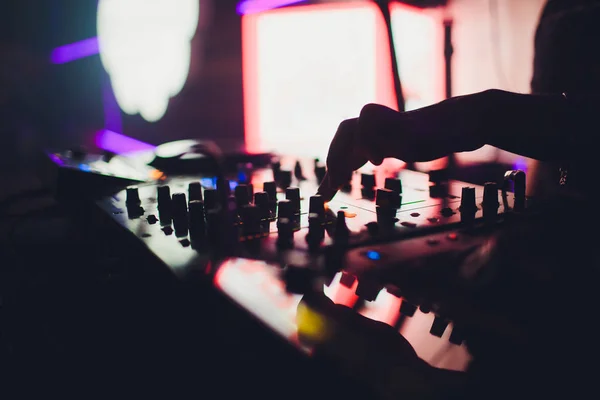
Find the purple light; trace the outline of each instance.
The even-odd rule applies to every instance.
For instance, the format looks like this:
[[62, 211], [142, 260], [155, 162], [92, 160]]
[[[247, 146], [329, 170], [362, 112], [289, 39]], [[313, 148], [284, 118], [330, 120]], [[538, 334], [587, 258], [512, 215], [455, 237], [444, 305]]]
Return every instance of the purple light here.
[[58, 47], [53, 50], [51, 56], [51, 62], [55, 64], [63, 64], [83, 58], [98, 54], [99, 50], [98, 41], [96, 37], [87, 39]]
[[300, 3], [306, 0], [244, 0], [237, 4], [237, 10], [238, 14], [242, 15], [260, 12], [269, 10], [275, 8]]
[[143, 151], [154, 150], [155, 146], [109, 130], [104, 129], [98, 132], [95, 138], [95, 142], [98, 147], [116, 154], [122, 154]]
[[528, 164], [526, 159], [522, 158], [518, 158], [515, 162], [514, 161], [513, 168], [515, 170], [522, 170], [523, 172], [527, 172], [527, 170]]

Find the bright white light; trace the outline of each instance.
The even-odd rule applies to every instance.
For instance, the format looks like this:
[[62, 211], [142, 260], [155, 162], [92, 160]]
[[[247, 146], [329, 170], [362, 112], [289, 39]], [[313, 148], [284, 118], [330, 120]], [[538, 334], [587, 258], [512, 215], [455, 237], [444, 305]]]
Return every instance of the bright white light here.
[[146, 121], [153, 122], [159, 120], [166, 112], [169, 99], [179, 93], [184, 85], [189, 71], [191, 52], [191, 41], [196, 31], [199, 18], [199, 0], [99, 0], [97, 22], [99, 48], [101, 61], [110, 78], [118, 104], [124, 112], [131, 115], [139, 113]]
[[[256, 116], [250, 115], [257, 125], [247, 124], [247, 144], [251, 149], [314, 157], [324, 157], [339, 123], [346, 118], [356, 117], [364, 105], [370, 102], [388, 103], [388, 98], [379, 92], [378, 83], [379, 62], [378, 55], [378, 30], [381, 29], [378, 12], [375, 6], [351, 3], [342, 5], [326, 5], [298, 7], [246, 16], [244, 36], [246, 50], [245, 59], [245, 73], [246, 107], [256, 111]], [[257, 72], [255, 77], [247, 72], [251, 69]]]

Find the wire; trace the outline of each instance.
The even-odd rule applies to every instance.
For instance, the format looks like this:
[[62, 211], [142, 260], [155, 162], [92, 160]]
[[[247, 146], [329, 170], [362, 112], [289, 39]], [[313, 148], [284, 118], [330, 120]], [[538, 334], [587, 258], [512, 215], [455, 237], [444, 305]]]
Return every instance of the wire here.
[[405, 101], [403, 93], [399, 70], [399, 64], [393, 34], [393, 28], [391, 20], [391, 14], [389, 4], [389, 0], [375, 0], [375, 2], [379, 8], [383, 16], [386, 25], [389, 48], [391, 59], [393, 78], [394, 88], [396, 96], [398, 111], [402, 112], [405, 111]]
[[488, 0], [488, 7], [490, 18], [490, 38], [492, 46], [492, 50], [493, 64], [499, 84], [506, 90], [510, 90], [511, 85], [505, 73], [503, 66], [501, 54], [500, 25], [499, 9], [497, 0]]

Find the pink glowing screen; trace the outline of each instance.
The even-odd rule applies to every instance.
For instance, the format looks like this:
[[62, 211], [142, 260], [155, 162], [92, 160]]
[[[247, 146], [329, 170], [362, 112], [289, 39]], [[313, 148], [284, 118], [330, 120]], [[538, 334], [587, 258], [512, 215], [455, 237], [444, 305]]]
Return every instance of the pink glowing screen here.
[[[246, 143], [250, 151], [275, 151], [280, 153], [323, 158], [337, 127], [342, 120], [357, 116], [363, 106], [368, 103], [377, 103], [396, 108], [391, 61], [385, 24], [379, 9], [372, 2], [350, 2], [310, 5], [301, 5], [242, 15], [242, 26], [245, 132]], [[414, 7], [393, 3], [391, 9], [394, 38], [396, 42], [400, 73], [408, 110], [441, 101], [444, 95], [443, 24], [434, 16]]]

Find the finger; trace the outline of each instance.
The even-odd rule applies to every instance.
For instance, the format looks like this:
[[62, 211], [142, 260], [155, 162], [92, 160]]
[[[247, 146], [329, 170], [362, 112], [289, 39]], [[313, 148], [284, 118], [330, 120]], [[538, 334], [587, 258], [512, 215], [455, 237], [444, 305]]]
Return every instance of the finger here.
[[326, 173], [317, 190], [317, 194], [321, 195], [326, 203], [331, 200], [335, 195], [337, 193], [338, 187], [331, 184], [331, 178], [329, 172]]

